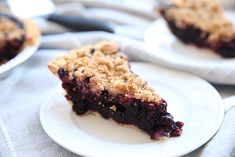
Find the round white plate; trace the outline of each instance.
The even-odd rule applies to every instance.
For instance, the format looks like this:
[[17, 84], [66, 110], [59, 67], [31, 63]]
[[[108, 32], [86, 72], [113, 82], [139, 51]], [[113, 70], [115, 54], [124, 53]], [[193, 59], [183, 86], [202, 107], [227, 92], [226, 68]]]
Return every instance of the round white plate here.
[[142, 63], [132, 63], [131, 65], [134, 72], [138, 74], [160, 93], [162, 97], [166, 99], [168, 103], [168, 111], [173, 115], [175, 120], [179, 120], [184, 122], [183, 132], [180, 137], [170, 138], [160, 141], [151, 140], [149, 136], [136, 128], [120, 125], [112, 120], [106, 120], [94, 114], [87, 114], [83, 116], [78, 116], [72, 111], [71, 107], [64, 98], [62, 90], [60, 86], [56, 87], [49, 97], [44, 101], [41, 107], [40, 116], [41, 124], [48, 135], [57, 143], [67, 149], [79, 155], [95, 157], [122, 157], [142, 157], [144, 153], [144, 157], [169, 156], [178, 156], [186, 154], [196, 149], [208, 141], [216, 132], [220, 126], [222, 121], [224, 112], [221, 98], [215, 89], [211, 85], [199, 78], [186, 73], [165, 69], [148, 64]]
[[0, 78], [2, 78], [6, 76], [7, 72], [9, 72], [11, 69], [20, 64], [26, 60], [30, 57], [36, 52], [39, 47], [40, 43], [40, 39], [38, 39], [38, 41], [33, 45], [25, 47], [20, 53], [19, 51], [19, 54], [7, 62], [1, 65], [0, 66]]
[[[146, 31], [145, 36], [145, 40], [146, 44], [150, 47], [151, 51], [150, 52], [153, 58], [155, 58], [155, 62], [168, 67], [185, 71], [193, 73], [204, 78], [205, 79], [214, 83], [225, 84], [235, 84], [235, 58], [230, 59], [226, 59], [221, 57], [212, 51], [208, 49], [201, 48], [197, 48], [196, 46], [191, 45], [187, 45], [178, 40], [170, 31], [167, 26], [165, 21], [163, 19], [159, 19], [152, 24]], [[227, 17], [228, 17], [235, 22], [235, 13], [227, 12]]]

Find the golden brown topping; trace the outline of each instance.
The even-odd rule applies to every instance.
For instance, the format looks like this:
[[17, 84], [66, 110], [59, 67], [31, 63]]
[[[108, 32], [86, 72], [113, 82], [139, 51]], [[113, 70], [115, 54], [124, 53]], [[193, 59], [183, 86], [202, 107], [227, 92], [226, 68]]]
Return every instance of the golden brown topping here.
[[24, 29], [19, 28], [14, 21], [11, 20], [6, 17], [0, 17], [0, 40], [10, 40], [15, 38], [19, 38], [23, 36], [25, 32]]
[[23, 27], [20, 27], [18, 23], [13, 20], [9, 19], [12, 15], [9, 15], [9, 18], [6, 14], [6, 16], [0, 16], [0, 47], [4, 42], [5, 40], [9, 40], [20, 39], [25, 36], [25, 40], [24, 47], [28, 45], [32, 45], [36, 43], [37, 42], [40, 35], [40, 31], [38, 27], [30, 20], [26, 19], [16, 19], [22, 22]]
[[76, 50], [71, 50], [68, 54], [58, 58], [52, 61], [48, 64], [49, 70], [58, 76], [58, 70], [61, 68], [68, 72], [70, 79], [76, 78], [78, 80], [82, 80], [88, 77], [90, 78], [90, 86], [93, 91], [108, 90], [112, 94], [121, 94], [145, 101], [152, 102], [158, 102], [160, 99], [159, 95], [151, 88], [138, 76], [132, 73], [129, 67], [128, 61], [126, 55], [118, 51], [118, 46], [116, 42], [110, 41], [104, 41], [92, 46], [86, 46]]
[[23, 46], [32, 45], [33, 45], [38, 42], [39, 38], [41, 34], [41, 32], [37, 25], [32, 21], [28, 19], [24, 19], [23, 21], [26, 34], [26, 38], [25, 45]]
[[174, 4], [173, 6], [168, 8], [165, 13], [166, 18], [169, 20], [173, 20], [175, 21], [177, 26], [181, 28], [184, 28], [190, 25], [192, 25], [195, 27], [200, 29], [205, 32], [208, 32], [209, 36], [208, 38], [208, 42], [214, 42], [218, 40], [228, 40], [235, 37], [235, 28], [230, 21], [225, 18], [223, 12], [222, 8], [213, 0], [172, 0]]

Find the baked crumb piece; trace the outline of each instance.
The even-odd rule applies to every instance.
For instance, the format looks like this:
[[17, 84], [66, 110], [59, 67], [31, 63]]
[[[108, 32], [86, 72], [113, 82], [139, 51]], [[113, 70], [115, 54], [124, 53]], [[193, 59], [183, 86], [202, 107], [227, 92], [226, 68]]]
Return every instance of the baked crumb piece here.
[[59, 69], [64, 69], [68, 73], [69, 79], [73, 79], [75, 77], [76, 79], [81, 81], [89, 77], [90, 82], [89, 84], [93, 91], [101, 91], [106, 90], [113, 95], [121, 93], [121, 94], [138, 99], [144, 102], [155, 102], [156, 105], [160, 100], [160, 96], [156, 93], [154, 89], [148, 86], [146, 82], [142, 80], [139, 76], [135, 75], [130, 69], [128, 62], [127, 56], [123, 53], [118, 51], [118, 44], [113, 41], [103, 41], [95, 45], [91, 45], [83, 47], [78, 49], [72, 50], [67, 54], [56, 59], [52, 61], [48, 64], [49, 70], [58, 76]]

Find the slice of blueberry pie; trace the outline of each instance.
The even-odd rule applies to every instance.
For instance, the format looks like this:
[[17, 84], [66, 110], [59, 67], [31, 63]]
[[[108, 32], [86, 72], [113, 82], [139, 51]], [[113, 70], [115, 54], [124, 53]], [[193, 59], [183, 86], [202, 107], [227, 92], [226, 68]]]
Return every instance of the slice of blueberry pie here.
[[213, 50], [222, 56], [228, 58], [235, 57], [235, 28], [233, 24], [229, 20], [225, 18], [222, 8], [213, 0], [172, 0], [173, 3], [171, 5], [165, 6], [160, 9], [160, 13], [167, 22], [170, 29], [175, 36], [185, 43], [190, 44], [194, 44], [199, 47], [203, 47], [208, 48]]
[[12, 15], [4, 13], [0, 13], [0, 65], [15, 57], [19, 52], [20, 50], [29, 45], [32, 45], [36, 43], [40, 34], [40, 32], [36, 25], [34, 24], [29, 20], [25, 20], [19, 19], [15, 17]]
[[67, 54], [52, 61], [48, 65], [50, 71], [59, 77], [62, 82], [62, 86], [66, 92], [66, 98], [72, 105], [73, 111], [80, 115], [84, 114], [88, 111], [98, 112], [103, 117], [107, 119], [111, 118], [119, 123], [126, 124], [131, 124], [141, 129], [149, 134], [152, 139], [158, 139], [161, 137], [171, 137], [180, 136], [182, 131], [183, 123], [178, 121], [177, 122], [173, 121], [172, 115], [167, 112], [167, 102], [158, 95], [153, 88], [149, 87], [145, 81], [131, 71], [127, 58], [128, 57], [119, 51], [117, 43], [110, 41], [104, 41], [94, 45], [86, 46], [76, 50], [72, 50]]

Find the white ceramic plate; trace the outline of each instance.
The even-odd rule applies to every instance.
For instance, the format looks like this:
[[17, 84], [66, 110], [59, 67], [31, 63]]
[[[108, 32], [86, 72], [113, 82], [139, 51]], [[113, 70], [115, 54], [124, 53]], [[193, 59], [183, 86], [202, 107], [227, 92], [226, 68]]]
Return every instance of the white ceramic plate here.
[[[145, 41], [148, 46], [152, 48], [150, 52], [153, 58], [155, 58], [156, 62], [162, 65], [173, 68], [193, 73], [204, 78], [209, 81], [216, 83], [223, 84], [235, 84], [235, 58], [231, 59], [225, 59], [221, 57], [212, 51], [211, 50], [198, 48], [192, 45], [188, 45], [184, 44], [177, 39], [169, 30], [166, 23], [163, 19], [159, 19], [152, 24], [146, 31], [145, 36]], [[227, 12], [227, 15], [231, 20], [235, 22], [235, 13]]]
[[7, 72], [9, 72], [11, 69], [20, 64], [26, 60], [36, 52], [40, 44], [40, 39], [38, 39], [38, 41], [33, 45], [25, 47], [20, 53], [19, 51], [19, 54], [7, 62], [1, 65], [0, 66], [0, 78], [2, 78], [6, 76]]
[[112, 120], [106, 120], [94, 114], [89, 114], [82, 116], [77, 116], [71, 109], [64, 97], [60, 86], [56, 87], [54, 91], [43, 103], [41, 107], [40, 116], [41, 124], [48, 135], [57, 143], [67, 149], [79, 155], [95, 157], [122, 157], [142, 157], [144, 153], [144, 157], [169, 156], [178, 156], [183, 155], [192, 151], [199, 147], [209, 140], [216, 132], [220, 126], [222, 121], [224, 112], [221, 98], [215, 89], [211, 85], [199, 78], [186, 73], [165, 69], [148, 64], [142, 63], [132, 63], [131, 65], [134, 72], [138, 74], [160, 93], [168, 102], [168, 111], [173, 115], [175, 120], [179, 120], [184, 122], [183, 132], [181, 137], [171, 138], [161, 141], [157, 141], [151, 140], [149, 136], [136, 128], [120, 125]]

